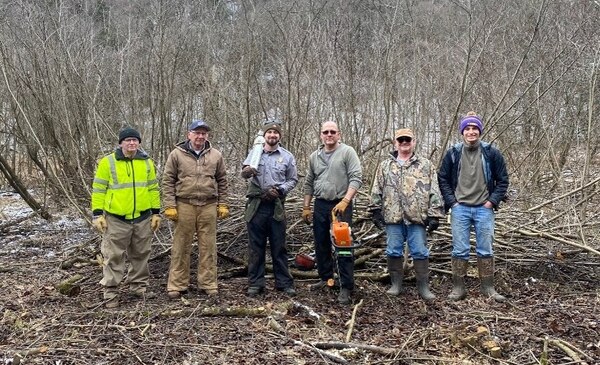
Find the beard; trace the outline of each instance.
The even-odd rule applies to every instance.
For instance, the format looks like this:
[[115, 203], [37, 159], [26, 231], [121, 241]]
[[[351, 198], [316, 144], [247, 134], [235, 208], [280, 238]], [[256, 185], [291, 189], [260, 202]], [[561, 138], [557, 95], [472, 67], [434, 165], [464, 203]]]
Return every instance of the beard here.
[[266, 140], [266, 142], [269, 146], [273, 147], [277, 145], [279, 143], [279, 139], [277, 138], [270, 138]]

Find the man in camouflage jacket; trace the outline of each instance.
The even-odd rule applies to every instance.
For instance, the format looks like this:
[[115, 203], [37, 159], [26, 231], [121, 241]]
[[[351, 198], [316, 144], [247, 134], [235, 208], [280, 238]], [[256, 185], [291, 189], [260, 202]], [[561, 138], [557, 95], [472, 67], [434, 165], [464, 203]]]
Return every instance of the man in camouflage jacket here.
[[386, 251], [388, 268], [393, 286], [386, 292], [391, 295], [399, 295], [402, 289], [404, 243], [407, 242], [410, 254], [413, 258], [419, 295], [425, 300], [432, 300], [436, 297], [430, 292], [428, 283], [429, 277], [429, 251], [426, 245], [426, 232], [431, 232], [439, 226], [439, 219], [444, 217], [443, 203], [438, 185], [436, 170], [432, 163], [427, 159], [413, 154], [416, 144], [414, 134], [411, 129], [398, 129], [395, 134], [395, 150], [389, 158], [380, 163], [377, 170], [376, 177], [371, 193], [371, 207], [375, 224], [381, 229], [385, 229], [387, 236], [387, 246]]

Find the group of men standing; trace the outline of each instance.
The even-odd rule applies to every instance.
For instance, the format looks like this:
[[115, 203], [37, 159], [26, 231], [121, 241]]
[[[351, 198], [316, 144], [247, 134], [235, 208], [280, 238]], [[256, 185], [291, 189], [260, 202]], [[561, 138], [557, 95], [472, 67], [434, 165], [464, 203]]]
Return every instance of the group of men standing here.
[[[402, 292], [404, 248], [406, 242], [414, 264], [419, 295], [426, 301], [436, 298], [429, 288], [429, 251], [427, 247], [427, 233], [436, 229], [447, 211], [451, 208], [453, 289], [448, 299], [461, 300], [467, 296], [464, 280], [469, 259], [471, 226], [475, 229], [477, 258], [482, 292], [497, 301], [505, 300], [493, 287], [493, 258], [494, 212], [508, 189], [508, 175], [502, 153], [480, 139], [484, 127], [481, 118], [471, 112], [460, 121], [459, 130], [464, 140], [447, 151], [438, 174], [430, 161], [415, 154], [416, 139], [411, 129], [400, 129], [394, 133], [394, 152], [379, 165], [371, 191], [371, 208], [373, 222], [387, 234], [387, 263], [392, 285], [387, 294], [398, 295]], [[127, 278], [130, 291], [135, 297], [154, 297], [147, 289], [149, 275], [148, 264], [152, 234], [160, 225], [160, 194], [154, 164], [140, 148], [141, 136], [135, 129], [127, 128], [119, 133], [119, 148], [99, 162], [93, 185], [92, 201], [93, 225], [105, 235], [102, 242], [104, 298], [109, 309], [119, 306], [118, 286], [124, 277], [125, 256], [130, 262]], [[168, 157], [162, 179], [162, 197], [165, 217], [176, 222], [167, 287], [167, 295], [174, 300], [187, 292], [190, 279], [190, 259], [193, 236], [197, 234], [199, 250], [198, 288], [210, 296], [218, 294], [217, 279], [216, 222], [230, 215], [226, 200], [228, 187], [222, 154], [212, 147], [208, 138], [210, 128], [203, 120], [194, 120], [189, 127], [187, 140], [178, 144]], [[302, 219], [313, 228], [315, 253], [319, 279], [310, 289], [318, 290], [335, 286], [337, 272], [340, 304], [350, 304], [354, 285], [354, 261], [352, 249], [332, 247], [330, 229], [333, 218], [352, 225], [353, 199], [362, 185], [362, 167], [356, 151], [341, 141], [341, 133], [335, 121], [321, 123], [320, 136], [322, 145], [310, 155], [303, 189], [304, 193]], [[265, 289], [265, 268], [267, 241], [270, 247], [276, 289], [290, 296], [296, 295], [293, 279], [289, 271], [286, 243], [285, 198], [298, 182], [296, 161], [293, 155], [281, 145], [282, 127], [278, 120], [267, 120], [261, 128], [265, 142], [258, 163], [252, 163], [250, 154], [243, 163], [241, 176], [248, 180], [244, 217], [248, 232], [248, 296], [260, 295]]]

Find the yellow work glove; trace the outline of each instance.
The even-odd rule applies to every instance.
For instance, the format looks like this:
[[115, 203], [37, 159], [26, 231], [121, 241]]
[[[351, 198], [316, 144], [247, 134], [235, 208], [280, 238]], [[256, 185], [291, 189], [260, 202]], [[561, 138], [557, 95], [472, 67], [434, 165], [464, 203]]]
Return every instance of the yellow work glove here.
[[157, 214], [153, 214], [151, 218], [151, 227], [152, 231], [156, 231], [159, 227], [161, 222], [161, 219], [159, 215]]
[[339, 214], [343, 214], [350, 202], [348, 199], [344, 198], [333, 208], [332, 213], [336, 215]]
[[229, 209], [227, 205], [225, 204], [218, 204], [217, 209], [217, 217], [220, 219], [224, 219], [228, 217], [229, 217]]
[[92, 224], [95, 229], [101, 233], [103, 233], [106, 231], [107, 227], [107, 223], [105, 217], [102, 215], [100, 215], [93, 218]]
[[310, 225], [312, 223], [313, 215], [310, 206], [304, 206], [303, 209], [302, 214], [302, 218], [305, 223]]
[[177, 209], [173, 207], [169, 207], [164, 210], [164, 214], [166, 217], [168, 219], [172, 221], [177, 221], [178, 219], [178, 214]]

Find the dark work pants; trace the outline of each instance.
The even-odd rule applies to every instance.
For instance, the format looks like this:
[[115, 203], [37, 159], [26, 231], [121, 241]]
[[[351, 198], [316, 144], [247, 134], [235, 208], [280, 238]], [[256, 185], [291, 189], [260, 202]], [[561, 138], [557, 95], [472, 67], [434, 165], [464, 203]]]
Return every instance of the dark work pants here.
[[289, 272], [288, 265], [288, 258], [285, 238], [286, 222], [273, 219], [274, 207], [274, 203], [270, 202], [262, 202], [259, 207], [255, 215], [247, 225], [249, 239], [248, 246], [248, 276], [249, 286], [265, 288], [265, 257], [266, 253], [267, 239], [269, 240], [273, 265], [273, 270], [275, 278], [275, 289], [284, 289], [293, 286], [293, 279]]
[[[320, 279], [326, 281], [334, 276], [334, 265], [332, 251], [332, 246], [330, 231], [332, 219], [331, 214], [332, 209], [341, 200], [329, 201], [320, 199], [316, 199], [314, 204], [313, 221], [313, 228], [318, 272]], [[354, 262], [352, 250], [342, 250], [336, 249], [337, 257], [337, 262], [340, 279], [340, 286], [350, 290], [354, 290], [354, 280], [353, 275], [354, 267]], [[352, 224], [352, 204], [349, 204], [340, 220]]]

